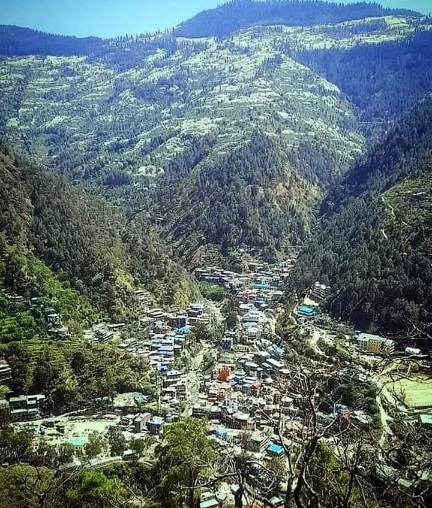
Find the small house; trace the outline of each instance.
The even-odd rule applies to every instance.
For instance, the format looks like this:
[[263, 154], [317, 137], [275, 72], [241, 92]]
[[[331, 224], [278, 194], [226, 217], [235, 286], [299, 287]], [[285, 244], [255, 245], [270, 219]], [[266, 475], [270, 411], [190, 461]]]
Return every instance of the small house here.
[[147, 427], [151, 435], [159, 435], [163, 433], [164, 420], [163, 418], [158, 416], [154, 416], [151, 420], [147, 422]]

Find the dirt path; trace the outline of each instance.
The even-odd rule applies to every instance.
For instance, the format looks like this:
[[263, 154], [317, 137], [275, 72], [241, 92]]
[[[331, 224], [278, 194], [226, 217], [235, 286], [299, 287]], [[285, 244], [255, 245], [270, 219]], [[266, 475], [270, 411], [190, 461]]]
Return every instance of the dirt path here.
[[198, 352], [192, 357], [191, 370], [187, 374], [186, 397], [186, 406], [184, 412], [185, 417], [191, 415], [193, 406], [197, 401], [199, 397], [199, 392], [201, 372], [205, 354], [211, 350], [211, 344], [207, 343], [202, 343]]
[[379, 446], [383, 447], [388, 437], [392, 435], [392, 432], [389, 423], [392, 419], [388, 414], [385, 409], [383, 405], [382, 396], [383, 392], [383, 388], [380, 383], [377, 384], [379, 392], [376, 398], [376, 402], [379, 409], [381, 422], [382, 426], [382, 431], [379, 442]]

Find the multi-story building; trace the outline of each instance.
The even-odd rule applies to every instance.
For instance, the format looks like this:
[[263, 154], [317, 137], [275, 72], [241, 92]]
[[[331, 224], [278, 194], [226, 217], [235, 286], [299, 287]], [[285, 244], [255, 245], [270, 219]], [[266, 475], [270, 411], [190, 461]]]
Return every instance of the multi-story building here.
[[45, 400], [45, 396], [41, 394], [24, 396], [15, 397], [11, 397], [9, 401], [10, 408], [10, 412], [12, 419], [17, 420], [22, 420], [35, 419], [40, 418], [43, 407]]
[[0, 382], [4, 382], [10, 380], [12, 377], [12, 370], [10, 366], [4, 361], [0, 361]]
[[153, 416], [151, 420], [147, 422], [147, 427], [151, 435], [158, 435], [163, 433], [163, 429], [164, 423], [165, 423], [164, 418], [157, 416]]
[[315, 282], [315, 283], [312, 289], [311, 296], [312, 298], [317, 300], [319, 301], [323, 300], [329, 295], [330, 291], [330, 286], [326, 286], [325, 284], [321, 284], [320, 282]]
[[256, 453], [264, 454], [270, 445], [270, 441], [269, 437], [264, 434], [260, 432], [256, 431], [251, 434], [246, 444], [247, 450], [251, 452]]
[[147, 423], [150, 421], [152, 417], [150, 413], [143, 413], [145, 414], [140, 414], [135, 418], [133, 422], [134, 428], [134, 432], [137, 433], [143, 432], [147, 427]]
[[386, 353], [391, 353], [394, 349], [394, 341], [377, 335], [366, 333], [360, 333], [357, 339], [357, 345], [361, 351], [368, 353], [382, 354]]

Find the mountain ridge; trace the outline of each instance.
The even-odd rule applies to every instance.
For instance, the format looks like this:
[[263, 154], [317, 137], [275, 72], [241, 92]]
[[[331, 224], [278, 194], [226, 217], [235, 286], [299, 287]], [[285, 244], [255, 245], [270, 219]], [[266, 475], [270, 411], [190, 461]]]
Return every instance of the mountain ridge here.
[[[228, 37], [184, 38], [168, 33], [119, 38], [107, 42], [92, 55], [71, 57], [31, 56], [1, 60], [0, 77], [4, 98], [0, 106], [0, 130], [14, 148], [68, 177], [74, 183], [120, 207], [125, 216], [154, 223], [159, 237], [181, 260], [193, 260], [192, 249], [221, 254], [236, 248], [261, 248], [266, 259], [279, 259], [306, 240], [311, 228], [313, 214], [323, 194], [339, 180], [362, 153], [366, 144], [388, 129], [401, 113], [425, 92], [432, 69], [426, 49], [417, 59], [412, 59], [408, 49], [414, 39], [424, 37], [424, 49], [432, 35], [427, 17], [397, 14], [380, 10], [383, 16], [308, 26], [266, 25], [241, 29]], [[379, 76], [369, 84], [365, 75], [359, 76], [346, 60], [337, 66], [340, 74], [350, 71], [346, 81], [336, 85], [325, 77], [329, 59], [318, 52], [338, 51], [344, 54], [357, 49], [360, 55], [356, 62]], [[251, 154], [251, 141], [257, 132], [271, 142], [267, 159]], [[375, 105], [362, 118], [354, 107], [362, 101], [362, 86], [372, 87]], [[381, 78], [378, 72], [381, 45], [394, 43], [395, 49]], [[250, 185], [241, 164], [259, 167], [262, 174]], [[223, 216], [234, 219], [227, 228], [217, 221], [214, 210], [224, 211]], [[403, 68], [397, 81], [390, 79], [399, 63]], [[284, 171], [271, 172], [283, 159]], [[311, 62], [299, 58], [307, 51]], [[381, 118], [383, 109], [389, 111], [385, 119]], [[398, 82], [409, 77], [405, 87]], [[222, 200], [231, 198], [229, 208]], [[280, 231], [273, 238], [276, 223]], [[212, 223], [218, 235], [207, 226]], [[241, 207], [234, 197], [240, 195]]]
[[308, 26], [316, 24], [324, 24], [328, 22], [340, 22], [382, 15], [421, 15], [420, 13], [406, 9], [395, 9], [385, 8], [377, 3], [360, 2], [348, 5], [319, 1], [312, 2], [300, 0], [276, 1], [235, 0], [226, 3], [214, 9], [203, 11], [180, 25], [178, 28], [174, 29], [174, 34], [181, 37], [194, 37], [227, 36], [233, 32], [256, 25], [275, 24], [285, 24], [291, 26]]
[[[143, 223], [136, 220], [130, 228], [121, 211], [100, 197], [90, 196], [78, 188], [72, 186], [64, 177], [42, 169], [15, 155], [2, 143], [0, 154], [0, 174], [2, 183], [0, 232], [3, 261], [0, 272], [2, 287], [24, 297], [50, 296], [49, 284], [44, 283], [44, 273], [56, 288], [55, 294], [67, 289], [77, 300], [81, 299], [97, 313], [119, 319], [130, 316], [134, 290], [144, 287], [154, 294], [154, 300], [169, 306], [180, 307], [198, 293], [186, 272], [171, 261], [169, 254], [155, 234]], [[59, 308], [64, 308], [67, 302], [61, 300]]]
[[352, 169], [338, 187], [332, 190], [322, 205], [320, 217], [313, 238], [304, 250], [294, 271], [290, 289], [297, 287], [304, 291], [316, 280], [329, 284], [332, 290], [327, 307], [333, 315], [354, 322], [357, 327], [376, 329], [384, 333], [396, 334], [427, 335], [431, 325], [428, 309], [432, 301], [431, 287], [432, 275], [430, 260], [432, 245], [430, 241], [432, 221], [430, 195], [432, 162], [432, 97], [430, 94], [393, 128], [387, 137]]
[[86, 55], [97, 50], [103, 44], [103, 40], [97, 37], [79, 37], [54, 34], [15, 25], [0, 25], [0, 56], [24, 56], [32, 54], [52, 55], [59, 56]]

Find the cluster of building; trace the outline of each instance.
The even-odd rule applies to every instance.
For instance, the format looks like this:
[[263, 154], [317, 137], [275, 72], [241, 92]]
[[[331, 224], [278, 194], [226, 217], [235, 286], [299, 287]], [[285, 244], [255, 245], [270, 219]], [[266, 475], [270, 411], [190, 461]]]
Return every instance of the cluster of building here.
[[[201, 377], [197, 398], [192, 407], [192, 417], [208, 419], [211, 434], [218, 444], [223, 447], [229, 445], [249, 452], [258, 460], [266, 461], [283, 455], [283, 446], [278, 437], [273, 434], [275, 424], [282, 413], [286, 414], [299, 412], [301, 404], [300, 396], [295, 393], [282, 397], [279, 382], [282, 376], [288, 373], [284, 366], [283, 358], [285, 354], [284, 348], [268, 339], [272, 336], [275, 320], [275, 309], [283, 294], [281, 288], [290, 270], [295, 265], [295, 260], [291, 260], [274, 266], [250, 264], [251, 273], [241, 274], [212, 267], [196, 270], [195, 275], [199, 280], [224, 287], [238, 299], [238, 315], [235, 329], [226, 331], [220, 343], [223, 352], [211, 373]], [[248, 439], [243, 439], [246, 431]]]
[[177, 313], [169, 313], [159, 308], [147, 309], [139, 320], [140, 327], [143, 333], [136, 336], [123, 336], [122, 331], [125, 327], [125, 323], [99, 323], [84, 332], [85, 338], [90, 341], [103, 343], [118, 339], [120, 349], [135, 355], [148, 359], [151, 366], [155, 368], [164, 367], [168, 370], [182, 353], [192, 326], [198, 322], [209, 323], [210, 311], [203, 303], [192, 303], [188, 308]]
[[223, 287], [229, 291], [231, 295], [236, 296], [239, 302], [239, 313], [236, 331], [229, 331], [222, 340], [222, 348], [229, 351], [235, 348], [240, 351], [246, 345], [262, 338], [267, 332], [271, 331], [271, 324], [274, 320], [274, 308], [284, 295], [282, 288], [286, 279], [295, 263], [295, 258], [275, 265], [267, 265], [256, 263], [249, 263], [250, 272], [242, 274], [214, 267], [196, 269], [195, 275], [198, 280]]
[[[211, 317], [211, 310], [200, 302], [194, 302], [185, 309], [175, 313], [167, 312], [160, 308], [143, 309], [139, 323], [142, 333], [131, 335], [121, 333], [125, 326], [123, 323], [118, 324], [100, 323], [85, 331], [85, 337], [89, 340], [99, 342], [107, 342], [115, 339], [119, 340], [119, 348], [126, 352], [146, 359], [155, 372], [155, 384], [158, 394], [159, 406], [163, 405], [168, 411], [168, 421], [173, 421], [179, 417], [179, 403], [187, 398], [187, 373], [182, 369], [178, 367], [178, 362], [188, 343], [192, 327], [198, 323], [208, 324]], [[163, 428], [163, 421], [157, 425]], [[147, 294], [142, 297], [147, 298]]]
[[270, 265], [255, 263], [249, 263], [249, 272], [243, 273], [239, 273], [215, 267], [197, 268], [194, 273], [197, 280], [223, 287], [248, 301], [254, 301], [259, 300], [259, 305], [264, 309], [270, 303], [278, 300], [284, 295], [280, 289], [295, 264], [295, 259], [290, 259], [281, 263], [274, 265]]
[[167, 374], [171, 371], [175, 362], [176, 358], [180, 357], [187, 343], [189, 333], [194, 325], [198, 323], [208, 324], [211, 316], [211, 310], [202, 303], [199, 302], [190, 304], [187, 309], [174, 313], [168, 313], [159, 308], [146, 310], [145, 314], [140, 320], [140, 327], [145, 331], [146, 339], [127, 338], [121, 341], [120, 348], [132, 354], [135, 354], [147, 358], [151, 366], [158, 369], [162, 373]]
[[[26, 298], [20, 295], [11, 294], [3, 290], [9, 311], [12, 315], [23, 310], [29, 311], [39, 320], [43, 323], [50, 336], [61, 339], [68, 337], [69, 333], [67, 327], [63, 326], [61, 314], [56, 311], [52, 306], [52, 302], [46, 297], [38, 297]], [[40, 417], [44, 410], [45, 400], [45, 396], [41, 394], [34, 395], [11, 397], [8, 401], [0, 399], [0, 409], [5, 413], [14, 421], [19, 421], [35, 419]], [[7, 384], [12, 380], [13, 374], [11, 366], [5, 360], [0, 358], [0, 385]]]
[[[270, 458], [283, 454], [283, 446], [273, 434], [274, 426], [282, 412], [286, 414], [299, 412], [301, 405], [301, 396], [294, 393], [282, 397], [278, 382], [281, 376], [287, 373], [282, 360], [285, 353], [283, 349], [263, 339], [258, 342], [263, 348], [245, 353], [225, 353], [211, 374], [202, 377], [200, 381], [199, 396], [192, 408], [192, 416], [207, 419], [214, 439], [222, 446], [228, 443], [240, 445], [254, 455], [256, 459]], [[245, 430], [248, 434], [248, 439], [241, 443]]]
[[157, 436], [162, 434], [165, 421], [163, 417], [155, 415], [149, 412], [135, 412], [133, 413], [129, 413], [125, 415], [121, 415], [119, 420], [117, 422], [118, 426], [124, 431], [136, 434], [147, 434], [153, 436]]
[[108, 343], [112, 341], [120, 338], [121, 331], [125, 327], [125, 323], [108, 323], [102, 322], [94, 325], [90, 328], [84, 331], [84, 338], [92, 342], [99, 343]]
[[[290, 374], [284, 363], [285, 350], [280, 345], [274, 332], [278, 301], [283, 294], [281, 290], [283, 281], [293, 263], [272, 267], [255, 267], [254, 272], [242, 275], [214, 268], [199, 269], [196, 274], [199, 279], [212, 284], [223, 286], [238, 298], [239, 307], [236, 328], [225, 332], [220, 344], [223, 351], [212, 373], [201, 377], [197, 396], [192, 407], [192, 417], [208, 419], [211, 434], [220, 447], [236, 447], [239, 453], [246, 451], [254, 456], [256, 462], [265, 465], [267, 461], [284, 456], [284, 445], [273, 431], [282, 418], [286, 427], [301, 428], [305, 415], [304, 399], [300, 393], [285, 391], [284, 380]], [[320, 323], [325, 317], [319, 309], [321, 304], [329, 294], [330, 287], [316, 282], [305, 300], [296, 307], [297, 322], [313, 325]], [[340, 404], [327, 413], [316, 414], [324, 425], [336, 418], [353, 419], [367, 426], [371, 421], [364, 413], [350, 410], [347, 406]]]
[[53, 308], [53, 303], [46, 297], [38, 297], [26, 298], [20, 295], [11, 294], [7, 291], [3, 289], [2, 292], [6, 299], [8, 312], [12, 315], [23, 310], [30, 311], [34, 317], [41, 321], [45, 326], [49, 334], [53, 337], [63, 339], [69, 336], [68, 328], [63, 325], [62, 320], [62, 315]]

